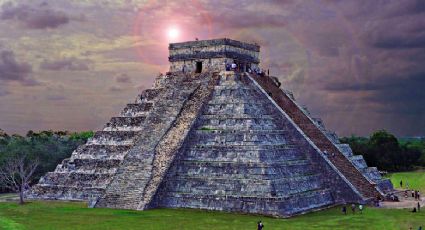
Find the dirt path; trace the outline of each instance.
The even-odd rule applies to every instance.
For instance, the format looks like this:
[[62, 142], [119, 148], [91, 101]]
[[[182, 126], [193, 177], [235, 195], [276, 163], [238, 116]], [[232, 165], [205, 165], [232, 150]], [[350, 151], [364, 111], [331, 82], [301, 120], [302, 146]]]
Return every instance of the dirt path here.
[[400, 201], [398, 202], [381, 202], [381, 207], [386, 208], [391, 208], [402, 209], [409, 208], [407, 209], [412, 209], [417, 206], [418, 201], [420, 203], [421, 211], [425, 211], [425, 200], [422, 196], [420, 201], [414, 199], [411, 195], [411, 191], [409, 190], [407, 194], [408, 194], [408, 197], [406, 199], [405, 194], [405, 190], [397, 190], [396, 195], [399, 197]]

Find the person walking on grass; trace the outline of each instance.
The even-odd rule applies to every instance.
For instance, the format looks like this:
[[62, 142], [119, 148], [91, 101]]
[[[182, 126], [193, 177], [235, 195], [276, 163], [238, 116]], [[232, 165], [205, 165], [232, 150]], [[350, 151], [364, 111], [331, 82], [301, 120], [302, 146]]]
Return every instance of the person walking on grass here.
[[351, 206], [352, 213], [355, 214], [356, 205], [353, 203]]
[[257, 223], [257, 230], [263, 230], [264, 226], [261, 220]]
[[359, 209], [361, 215], [363, 210], [363, 205], [361, 204], [359, 204]]
[[400, 185], [401, 189], [403, 186], [403, 182], [404, 181], [400, 180]]
[[347, 213], [347, 209], [345, 205], [342, 207], [342, 212], [345, 216]]

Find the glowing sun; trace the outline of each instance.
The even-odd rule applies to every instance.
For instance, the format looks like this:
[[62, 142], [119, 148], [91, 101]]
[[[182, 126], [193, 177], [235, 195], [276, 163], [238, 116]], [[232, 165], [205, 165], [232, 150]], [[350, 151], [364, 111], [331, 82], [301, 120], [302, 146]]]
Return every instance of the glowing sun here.
[[179, 38], [180, 34], [180, 32], [179, 28], [178, 28], [174, 26], [167, 28], [167, 36], [170, 41], [174, 41]]

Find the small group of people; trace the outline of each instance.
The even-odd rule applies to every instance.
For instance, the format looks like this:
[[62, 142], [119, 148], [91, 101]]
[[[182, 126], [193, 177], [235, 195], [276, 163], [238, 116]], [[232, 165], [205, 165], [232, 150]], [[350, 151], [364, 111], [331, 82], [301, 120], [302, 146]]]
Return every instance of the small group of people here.
[[[235, 72], [243, 71], [243, 66], [237, 64], [233, 62], [234, 63], [225, 63], [225, 70], [228, 71], [237, 71]], [[255, 73], [255, 74], [263, 76], [266, 72], [267, 71], [263, 70], [257, 66], [258, 67], [252, 68], [250, 66], [246, 66], [246, 71], [249, 73]], [[268, 76], [270, 74], [270, 70], [268, 68], [267, 73]]]
[[[411, 190], [410, 193], [411, 193], [411, 197], [415, 199], [415, 200], [419, 200], [420, 202], [421, 198], [421, 195], [419, 191], [417, 190]], [[409, 196], [409, 190], [405, 190], [404, 194], [405, 198], [408, 198]]]
[[232, 62], [234, 63], [225, 63], [225, 67], [226, 71], [239, 71], [240, 68], [239, 67], [236, 63]]
[[[355, 203], [351, 204], [351, 208], [352, 214], [355, 214], [357, 208]], [[345, 205], [344, 204], [342, 208], [342, 212], [345, 216], [347, 213], [347, 206]], [[363, 205], [361, 204], [358, 205], [358, 209], [360, 213], [361, 215], [363, 211]]]

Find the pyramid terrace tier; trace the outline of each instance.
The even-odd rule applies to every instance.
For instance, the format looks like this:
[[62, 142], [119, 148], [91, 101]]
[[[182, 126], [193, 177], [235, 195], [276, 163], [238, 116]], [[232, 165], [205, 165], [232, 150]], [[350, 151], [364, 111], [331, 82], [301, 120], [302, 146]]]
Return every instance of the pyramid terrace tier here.
[[41, 184], [33, 187], [31, 193], [28, 193], [26, 196], [31, 199], [59, 200], [67, 200], [71, 201], [75, 200], [80, 201], [87, 201], [90, 197], [94, 197], [98, 196], [104, 192], [104, 187], [89, 187], [71, 186], [54, 184], [52, 185], [43, 185]]
[[215, 210], [231, 212], [238, 212], [268, 215], [279, 217], [286, 217], [295, 215], [300, 213], [333, 205], [334, 201], [329, 190], [322, 190], [310, 191], [303, 194], [299, 194], [288, 197], [284, 197], [280, 198], [268, 196], [269, 197], [247, 196], [228, 196], [224, 194], [220, 195], [213, 195], [177, 193], [167, 194], [159, 198], [157, 202], [159, 207], [185, 208], [189, 208]]
[[129, 150], [133, 147], [130, 145], [82, 145], [77, 149], [71, 157], [71, 159], [122, 159], [128, 150]]
[[140, 117], [146, 115], [146, 113], [152, 109], [153, 105], [153, 103], [134, 103], [132, 104], [127, 104], [127, 106], [125, 107], [121, 113], [122, 116], [129, 117]]
[[299, 160], [297, 161], [286, 161], [269, 163], [265, 162], [260, 163], [246, 162], [210, 162], [188, 161], [181, 161], [179, 166], [176, 166], [175, 170], [177, 175], [202, 176], [208, 179], [208, 175], [215, 176], [223, 176], [241, 178], [245, 178], [248, 176], [266, 177], [270, 179], [274, 179], [290, 177], [297, 177], [299, 176], [316, 174], [315, 168], [311, 167], [309, 160]]
[[194, 177], [178, 177], [177, 179], [167, 182], [168, 190], [169, 193], [186, 193], [210, 195], [223, 194], [233, 196], [251, 196], [262, 197], [266, 196], [275, 197], [283, 197], [310, 191], [319, 190], [323, 188], [320, 182], [320, 175], [288, 178], [283, 178], [271, 180], [261, 180], [253, 178], [246, 179], [232, 178], [233, 177], [228, 178], [224, 176], [220, 178], [214, 176], [210, 178]]
[[87, 143], [87, 144], [100, 145], [128, 145], [133, 143], [138, 136], [136, 136], [140, 133], [136, 131], [97, 131], [92, 139], [90, 139]]
[[295, 146], [290, 146], [284, 145], [278, 146], [274, 145], [260, 146], [254, 145], [256, 146], [238, 146], [226, 147], [222, 146], [218, 148], [208, 146], [204, 148], [199, 148], [193, 147], [187, 150], [185, 159], [199, 161], [205, 160], [210, 161], [222, 161], [245, 162], [253, 162], [259, 159], [266, 162], [281, 161], [287, 160], [289, 161], [298, 160], [302, 160], [306, 159], [305, 153], [299, 148]]
[[110, 173], [114, 173], [116, 169], [119, 165], [121, 163], [122, 159], [109, 159], [75, 159], [75, 158], [71, 160], [66, 159], [62, 162], [61, 167], [57, 168], [56, 172], [70, 172], [95, 173], [103, 173], [107, 172]]
[[139, 116], [135, 117], [112, 117], [109, 123], [107, 123], [106, 127], [116, 128], [123, 127], [138, 127], [142, 125], [146, 118], [145, 116]]
[[104, 188], [108, 184], [112, 174], [110, 173], [95, 173], [91, 172], [85, 173], [76, 172], [64, 173], [52, 172], [54, 173], [47, 173], [42, 179], [39, 184], [48, 186], [51, 185], [61, 185], [65, 187], [74, 187], [87, 188], [91, 187], [100, 188]]

